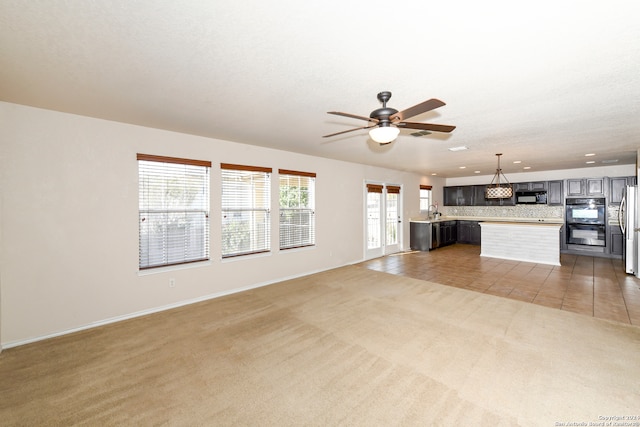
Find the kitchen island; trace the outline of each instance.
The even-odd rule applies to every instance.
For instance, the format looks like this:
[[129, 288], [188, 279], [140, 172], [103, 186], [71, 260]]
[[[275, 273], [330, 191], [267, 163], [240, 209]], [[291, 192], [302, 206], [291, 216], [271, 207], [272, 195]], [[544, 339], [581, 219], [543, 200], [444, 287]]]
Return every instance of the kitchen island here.
[[562, 224], [556, 223], [512, 222], [505, 221], [503, 222], [481, 222], [481, 256], [560, 266], [560, 233]]

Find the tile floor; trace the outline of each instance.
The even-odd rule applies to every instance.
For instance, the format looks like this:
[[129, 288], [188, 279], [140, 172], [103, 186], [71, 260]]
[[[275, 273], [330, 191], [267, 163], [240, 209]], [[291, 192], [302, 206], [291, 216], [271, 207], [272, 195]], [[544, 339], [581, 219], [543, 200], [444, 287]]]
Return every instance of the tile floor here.
[[395, 254], [362, 262], [357, 265], [371, 269], [410, 277], [546, 306], [633, 325], [640, 325], [640, 279], [625, 273], [621, 260], [578, 255], [561, 254], [561, 266], [557, 266], [480, 257], [480, 247], [475, 245], [456, 244], [427, 252], [412, 251]]

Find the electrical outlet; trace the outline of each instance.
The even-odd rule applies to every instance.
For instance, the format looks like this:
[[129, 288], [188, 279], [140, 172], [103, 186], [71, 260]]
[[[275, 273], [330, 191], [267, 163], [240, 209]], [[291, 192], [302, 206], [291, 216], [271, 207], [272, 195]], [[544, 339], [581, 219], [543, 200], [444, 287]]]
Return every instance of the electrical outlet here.
[[170, 278], [169, 281], [169, 287], [171, 288], [175, 287], [175, 280], [174, 278]]

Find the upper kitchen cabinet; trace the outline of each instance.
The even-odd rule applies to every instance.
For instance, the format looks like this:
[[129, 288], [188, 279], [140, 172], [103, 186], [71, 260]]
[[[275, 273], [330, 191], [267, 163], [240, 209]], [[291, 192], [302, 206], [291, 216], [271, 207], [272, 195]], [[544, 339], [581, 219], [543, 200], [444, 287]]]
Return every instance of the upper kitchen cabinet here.
[[472, 186], [454, 186], [450, 187], [443, 187], [444, 203], [445, 206], [471, 206], [472, 204], [473, 189]]
[[547, 181], [540, 181], [538, 182], [528, 182], [514, 183], [513, 186], [514, 191], [542, 191], [547, 190]]
[[605, 177], [600, 178], [592, 178], [570, 179], [566, 179], [566, 196], [569, 197], [590, 196], [599, 197], [605, 197]]
[[559, 180], [555, 181], [548, 181], [547, 205], [564, 205], [563, 181]]
[[488, 206], [493, 205], [494, 201], [490, 199], [486, 199], [486, 185], [472, 185], [473, 191], [473, 206]]
[[636, 181], [636, 176], [630, 176], [628, 177], [617, 177], [609, 178], [609, 197], [608, 202], [612, 205], [620, 205], [624, 192], [626, 186], [631, 185], [635, 185]]
[[473, 185], [473, 206], [502, 206], [502, 199], [486, 199], [486, 193], [487, 185]]

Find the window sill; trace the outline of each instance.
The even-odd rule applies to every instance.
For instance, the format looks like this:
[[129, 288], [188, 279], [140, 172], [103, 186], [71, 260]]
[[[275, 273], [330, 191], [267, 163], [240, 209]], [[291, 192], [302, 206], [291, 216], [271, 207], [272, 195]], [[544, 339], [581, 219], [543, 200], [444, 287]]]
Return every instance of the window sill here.
[[167, 266], [146, 269], [142, 270], [138, 270], [138, 276], [143, 276], [174, 271], [181, 270], [204, 267], [211, 265], [211, 260], [206, 260], [208, 261], [203, 261]]
[[262, 251], [264, 252], [248, 253], [248, 254], [232, 256], [221, 258], [222, 263], [232, 262], [244, 260], [271, 256], [272, 255], [272, 251]]

